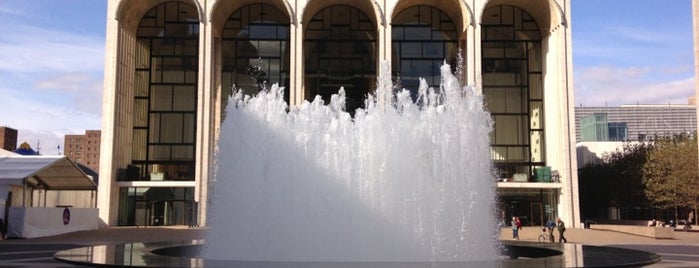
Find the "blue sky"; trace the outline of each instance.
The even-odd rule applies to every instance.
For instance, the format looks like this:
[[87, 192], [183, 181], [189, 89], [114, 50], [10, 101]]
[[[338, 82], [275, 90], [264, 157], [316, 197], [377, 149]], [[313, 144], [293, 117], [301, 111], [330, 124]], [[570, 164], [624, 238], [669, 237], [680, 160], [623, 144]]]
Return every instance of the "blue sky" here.
[[691, 0], [654, 1], [646, 0], [572, 0], [572, 27], [575, 100], [577, 106], [617, 106], [623, 104], [687, 104], [687, 98], [694, 95], [694, 66]]
[[[19, 142], [29, 142], [35, 149], [39, 141], [43, 154], [56, 154], [58, 144], [62, 147], [64, 134], [83, 134], [86, 129], [101, 129], [101, 109], [107, 0], [0, 0], [0, 6], [0, 35], [0, 125], [8, 126], [19, 130]], [[691, 0], [652, 1], [648, 0], [572, 0], [571, 16], [575, 99], [576, 106], [617, 106], [623, 104], [686, 104], [688, 98], [694, 94], [694, 64], [691, 7]]]
[[26, 141], [36, 150], [39, 142], [42, 154], [58, 154], [57, 145], [63, 145], [63, 137], [67, 134], [84, 134], [85, 129], [101, 129], [101, 103], [104, 62], [104, 47], [106, 20], [106, 0], [73, 0], [67, 1], [45, 0], [1, 0], [0, 5], [0, 34], [0, 125], [8, 126], [18, 130], [18, 143]]

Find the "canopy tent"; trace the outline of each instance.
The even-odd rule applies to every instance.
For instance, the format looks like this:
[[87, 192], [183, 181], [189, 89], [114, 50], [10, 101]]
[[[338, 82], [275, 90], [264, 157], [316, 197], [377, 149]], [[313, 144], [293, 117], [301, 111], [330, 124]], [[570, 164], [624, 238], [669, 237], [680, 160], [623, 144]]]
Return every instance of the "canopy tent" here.
[[[23, 238], [29, 238], [60, 234], [68, 232], [97, 229], [99, 222], [95, 199], [94, 207], [73, 207], [81, 198], [52, 199], [73, 202], [72, 205], [64, 204], [53, 207], [47, 207], [47, 191], [54, 191], [58, 193], [68, 193], [75, 192], [92, 191], [89, 198], [93, 198], [97, 188], [96, 183], [75, 162], [64, 156], [18, 155], [0, 155], [0, 201], [5, 201], [4, 215], [0, 217], [5, 219], [8, 237]], [[22, 196], [20, 206], [11, 206], [12, 200], [12, 191], [17, 191], [17, 187], [21, 187], [20, 192]], [[35, 190], [39, 190], [39, 198], [43, 194], [43, 206], [32, 206]], [[29, 190], [29, 199], [25, 196]], [[3, 200], [6, 194], [8, 196], [7, 200]]]
[[71, 160], [64, 156], [46, 156], [36, 155], [32, 156], [16, 155], [0, 156], [0, 185], [23, 185], [46, 190], [89, 190], [96, 191], [97, 185]]

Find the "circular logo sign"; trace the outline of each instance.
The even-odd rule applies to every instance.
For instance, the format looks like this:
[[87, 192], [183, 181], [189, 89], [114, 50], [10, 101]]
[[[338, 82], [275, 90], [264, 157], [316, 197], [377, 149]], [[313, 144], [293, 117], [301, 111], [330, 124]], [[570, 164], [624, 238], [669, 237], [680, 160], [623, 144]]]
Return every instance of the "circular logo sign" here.
[[63, 223], [64, 225], [68, 225], [70, 221], [70, 211], [66, 206], [63, 211]]

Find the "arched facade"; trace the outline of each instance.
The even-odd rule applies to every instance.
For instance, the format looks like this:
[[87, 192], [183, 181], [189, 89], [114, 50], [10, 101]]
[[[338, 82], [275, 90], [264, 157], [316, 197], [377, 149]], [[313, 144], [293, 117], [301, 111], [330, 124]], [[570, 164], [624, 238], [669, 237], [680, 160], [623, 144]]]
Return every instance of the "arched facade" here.
[[[206, 225], [207, 190], [213, 185], [213, 162], [216, 140], [227, 98], [234, 84], [248, 92], [254, 92], [261, 82], [278, 83], [286, 87], [288, 104], [298, 105], [319, 95], [326, 99], [343, 85], [348, 93], [348, 111], [360, 107], [364, 96], [372, 91], [383, 61], [391, 62], [394, 78], [411, 83], [417, 76], [427, 76], [433, 86], [438, 82], [436, 62], [446, 61], [454, 66], [459, 56], [463, 61], [462, 81], [480, 86], [495, 124], [491, 140], [493, 158], [501, 172], [496, 181], [503, 211], [526, 218], [534, 225], [546, 217], [557, 216], [573, 226], [579, 226], [576, 163], [574, 153], [574, 137], [570, 31], [570, 0], [534, 0], [525, 2], [510, 0], [456, 0], [436, 1], [414, 0], [359, 1], [341, 0], [243, 0], [237, 1], [169, 0], [110, 0], [108, 4], [102, 149], [98, 201], [101, 218], [109, 225], [161, 224], [183, 224], [166, 217], [178, 208], [195, 224]], [[150, 29], [146, 22], [151, 21], [161, 27], [190, 31], [196, 29], [196, 35], [172, 38]], [[536, 182], [540, 167], [551, 168], [558, 182]], [[184, 12], [151, 11], [163, 6], [187, 6]], [[189, 16], [168, 27], [160, 17], [181, 16]], [[151, 201], [136, 203], [140, 196], [150, 197]], [[139, 168], [137, 179], [132, 178], [134, 167]], [[522, 25], [536, 26], [531, 29], [518, 29]], [[151, 37], [139, 35], [151, 30]]]

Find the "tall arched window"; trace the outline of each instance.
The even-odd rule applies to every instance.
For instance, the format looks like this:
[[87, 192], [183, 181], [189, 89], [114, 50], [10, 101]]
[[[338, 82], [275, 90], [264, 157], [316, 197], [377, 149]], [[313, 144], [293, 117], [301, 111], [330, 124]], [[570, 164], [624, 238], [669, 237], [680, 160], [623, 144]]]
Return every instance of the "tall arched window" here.
[[179, 2], [169, 2], [157, 6], [146, 13], [138, 26], [135, 53], [135, 64], [133, 116], [132, 170], [137, 171], [138, 176], [129, 179], [148, 180], [194, 180], [197, 103], [199, 24], [197, 9], [191, 5]]
[[286, 14], [273, 6], [264, 4], [251, 4], [242, 7], [234, 12], [227, 20], [222, 31], [222, 73], [221, 77], [222, 95], [222, 110], [225, 110], [227, 99], [233, 86], [238, 90], [242, 90], [245, 94], [252, 95], [258, 92], [265, 83], [268, 87], [275, 83], [285, 87], [285, 101], [289, 102], [289, 71], [290, 67], [289, 19]]
[[458, 37], [455, 25], [451, 19], [445, 13], [438, 9], [430, 6], [421, 5], [408, 8], [399, 13], [392, 21], [392, 67], [394, 79], [399, 82], [400, 86], [411, 91], [412, 95], [416, 96], [420, 77], [425, 78], [428, 84], [433, 87], [438, 88], [440, 83], [440, 66], [446, 61], [454, 67], [458, 50]]
[[492, 156], [501, 178], [511, 178], [516, 174], [531, 176], [537, 166], [545, 166], [544, 143], [543, 107], [542, 54], [540, 30], [535, 20], [522, 9], [511, 6], [496, 6], [484, 10], [482, 27], [482, 86], [487, 108], [493, 118], [494, 126], [491, 136]]
[[340, 87], [344, 87], [347, 95], [346, 107], [348, 112], [352, 112], [362, 106], [367, 93], [375, 87], [376, 77], [376, 28], [367, 15], [357, 8], [345, 5], [334, 5], [326, 8], [317, 13], [309, 22], [306, 28], [304, 46], [305, 68], [305, 81], [306, 99], [311, 100], [318, 94], [328, 103], [331, 95], [337, 93]]

